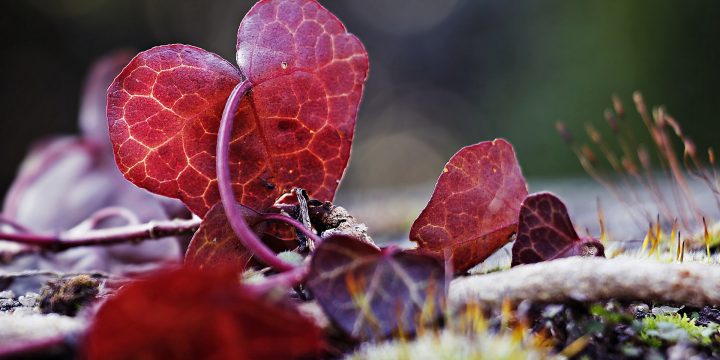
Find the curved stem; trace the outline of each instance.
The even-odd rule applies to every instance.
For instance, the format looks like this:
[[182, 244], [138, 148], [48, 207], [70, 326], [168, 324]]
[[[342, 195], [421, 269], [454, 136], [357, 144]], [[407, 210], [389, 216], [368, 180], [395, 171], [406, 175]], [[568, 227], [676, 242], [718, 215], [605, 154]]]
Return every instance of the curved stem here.
[[2, 214], [0, 214], [0, 225], [6, 225], [12, 228], [17, 231], [22, 232], [31, 232], [31, 230], [27, 227], [12, 219]]
[[247, 285], [260, 293], [265, 293], [270, 290], [277, 288], [291, 288], [303, 282], [309, 271], [309, 266], [305, 265], [300, 265], [288, 271], [270, 276], [263, 282], [257, 284]]
[[102, 221], [112, 218], [117, 217], [125, 220], [127, 224], [125, 225], [136, 225], [141, 223], [141, 222], [137, 215], [127, 208], [116, 206], [111, 206], [109, 207], [101, 208], [93, 213], [90, 217], [71, 228], [68, 232], [76, 232], [92, 230], [96, 229]]
[[306, 236], [312, 240], [315, 244], [319, 245], [320, 241], [321, 243], [323, 239], [314, 232], [306, 227], [300, 222], [288, 216], [281, 214], [267, 213], [262, 215], [261, 221], [277, 221], [284, 222], [289, 225], [294, 227], [304, 234]]
[[232, 135], [234, 117], [242, 99], [252, 86], [248, 79], [235, 86], [227, 101], [222, 116], [218, 133], [216, 161], [216, 167], [219, 191], [221, 199], [226, 215], [231, 226], [242, 243], [247, 248], [261, 261], [279, 271], [292, 270], [295, 266], [282, 260], [258, 238], [246, 222], [236, 206], [235, 197], [231, 183], [229, 160], [229, 147]]

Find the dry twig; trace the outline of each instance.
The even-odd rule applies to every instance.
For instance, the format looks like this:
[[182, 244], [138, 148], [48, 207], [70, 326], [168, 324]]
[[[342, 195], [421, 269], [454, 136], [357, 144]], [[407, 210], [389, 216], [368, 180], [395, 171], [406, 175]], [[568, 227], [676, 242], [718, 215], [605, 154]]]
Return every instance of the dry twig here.
[[476, 302], [490, 306], [498, 306], [505, 298], [514, 304], [524, 300], [547, 303], [556, 303], [574, 300], [585, 302], [603, 301], [611, 299], [684, 304], [693, 306], [720, 305], [720, 266], [699, 263], [669, 264], [644, 260], [622, 259], [584, 258], [575, 257], [521, 266], [505, 271], [456, 279], [450, 286], [449, 304], [458, 305], [468, 302]]

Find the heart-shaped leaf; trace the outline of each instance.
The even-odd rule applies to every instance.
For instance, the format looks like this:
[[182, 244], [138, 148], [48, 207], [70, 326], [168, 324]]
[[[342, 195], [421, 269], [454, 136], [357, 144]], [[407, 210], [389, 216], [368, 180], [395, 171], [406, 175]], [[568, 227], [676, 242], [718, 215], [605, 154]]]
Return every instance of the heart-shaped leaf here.
[[418, 243], [418, 252], [430, 254], [440, 257], [450, 255], [455, 272], [463, 272], [482, 261], [511, 240], [512, 234], [516, 231], [517, 219], [522, 201], [527, 195], [527, 186], [511, 144], [501, 138], [490, 142], [484, 142], [463, 148], [454, 155], [443, 169], [429, 203], [412, 226], [409, 239]]
[[270, 207], [279, 196], [294, 187], [305, 188], [312, 197], [323, 200], [332, 200], [349, 158], [357, 111], [368, 69], [367, 55], [360, 41], [348, 32], [336, 17], [313, 0], [264, 0], [257, 3], [241, 22], [238, 33], [237, 57], [240, 71], [216, 55], [188, 45], [160, 46], [139, 54], [118, 77], [108, 91], [108, 118], [118, 166], [128, 179], [137, 185], [159, 194], [180, 199], [195, 213], [202, 216], [219, 200], [215, 171], [215, 152], [219, 122], [226, 99], [235, 85], [247, 77], [252, 84], [252, 92], [243, 99], [234, 123], [230, 160], [235, 194], [241, 204], [260, 210]]
[[573, 256], [604, 256], [604, 246], [598, 241], [591, 238], [580, 239], [575, 230], [568, 214], [566, 207], [561, 200], [551, 193], [544, 192], [530, 195], [524, 200], [520, 211], [517, 237], [512, 249], [512, 266], [532, 263]]
[[307, 285], [317, 299], [327, 315], [346, 333], [354, 338], [363, 339], [377, 339], [386, 337], [394, 333], [413, 333], [419, 325], [433, 321], [440, 317], [445, 295], [445, 281], [443, 264], [433, 257], [378, 249], [368, 244], [348, 236], [332, 236], [322, 242], [313, 254]]
[[292, 307], [263, 298], [256, 292], [238, 283], [237, 273], [230, 271], [199, 271], [190, 267], [157, 275], [152, 278], [131, 283], [122, 288], [118, 294], [105, 302], [96, 314], [85, 342], [85, 355], [89, 359], [266, 359], [317, 358], [323, 350], [322, 332], [312, 321], [302, 316]]
[[107, 115], [117, 165], [126, 178], [135, 184], [158, 194], [180, 199], [195, 213], [202, 216], [219, 198], [215, 182], [215, 147], [218, 122], [229, 94], [241, 78], [239, 71], [226, 61], [216, 55], [195, 47], [184, 45], [167, 45], [153, 48], [137, 55], [115, 80], [108, 90], [108, 102]]

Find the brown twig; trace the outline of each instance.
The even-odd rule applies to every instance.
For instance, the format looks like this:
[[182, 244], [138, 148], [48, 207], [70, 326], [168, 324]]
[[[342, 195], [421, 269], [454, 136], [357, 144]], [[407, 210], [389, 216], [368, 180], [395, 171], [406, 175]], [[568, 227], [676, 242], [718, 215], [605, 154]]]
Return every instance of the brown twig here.
[[75, 232], [71, 233], [66, 232], [55, 235], [43, 235], [28, 233], [0, 233], [0, 240], [4, 240], [54, 251], [61, 251], [70, 248], [84, 246], [111, 245], [128, 242], [159, 239], [169, 236], [193, 234], [198, 228], [200, 224], [200, 219], [181, 220], [175, 220], [153, 221], [143, 224], [92, 230], [79, 234]]
[[469, 302], [475, 302], [491, 306], [499, 306], [504, 299], [516, 304], [524, 300], [545, 303], [557, 303], [573, 300], [585, 302], [605, 301], [611, 299], [682, 304], [694, 306], [720, 305], [720, 266], [695, 263], [675, 264], [667, 264], [645, 260], [589, 258], [574, 257], [535, 264], [519, 266], [506, 271], [468, 277], [457, 279], [451, 284], [449, 294], [450, 304], [459, 305]]

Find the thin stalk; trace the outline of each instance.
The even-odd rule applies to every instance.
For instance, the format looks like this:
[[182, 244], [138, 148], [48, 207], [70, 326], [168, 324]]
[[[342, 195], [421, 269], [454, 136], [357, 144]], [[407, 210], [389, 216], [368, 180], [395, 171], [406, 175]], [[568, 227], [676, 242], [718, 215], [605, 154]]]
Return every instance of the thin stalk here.
[[31, 230], [27, 227], [12, 219], [2, 214], [0, 214], [0, 226], [3, 225], [9, 226], [11, 228], [19, 232], [31, 232]]
[[96, 229], [101, 222], [113, 218], [119, 218], [125, 220], [127, 225], [136, 225], [141, 223], [141, 222], [137, 215], [127, 208], [114, 206], [102, 208], [96, 211], [88, 218], [69, 230], [68, 232], [81, 232]]
[[277, 221], [284, 222], [294, 227], [304, 235], [309, 238], [318, 245], [322, 242], [322, 238], [316, 234], [316, 233], [304, 226], [301, 222], [290, 217], [282, 214], [268, 213], [263, 213], [261, 217], [260, 221]]
[[291, 288], [303, 282], [309, 272], [309, 266], [305, 265], [300, 265], [288, 271], [270, 276], [263, 282], [256, 284], [248, 285], [254, 290], [262, 294], [277, 288]]
[[216, 164], [219, 192], [226, 215], [231, 226], [242, 243], [247, 248], [255, 255], [257, 259], [281, 272], [291, 270], [296, 267], [281, 259], [261, 241], [248, 225], [236, 205], [235, 196], [231, 184], [229, 160], [229, 147], [232, 135], [234, 117], [242, 99], [251, 88], [253, 83], [246, 79], [234, 88], [227, 101], [223, 112], [218, 133]]

